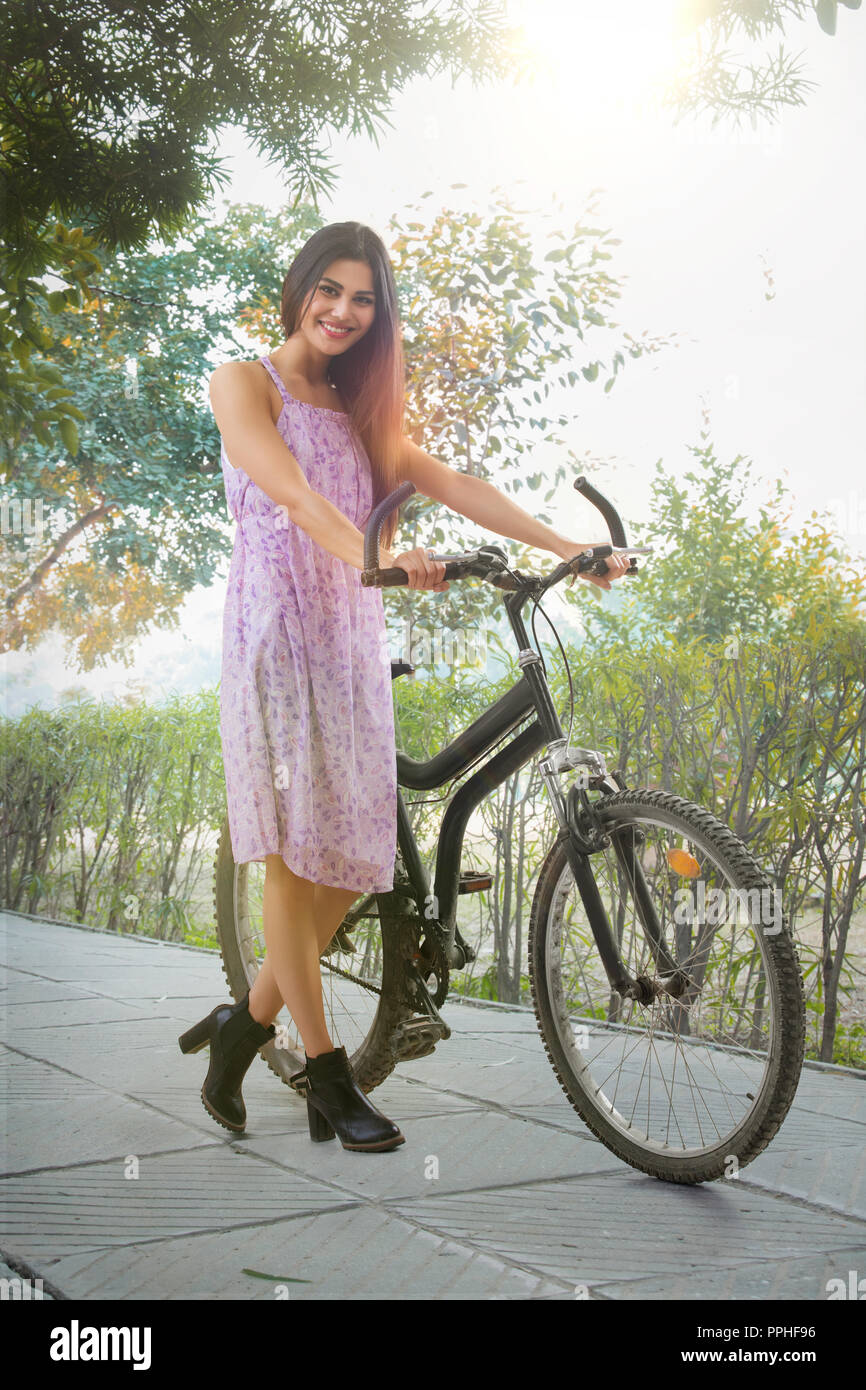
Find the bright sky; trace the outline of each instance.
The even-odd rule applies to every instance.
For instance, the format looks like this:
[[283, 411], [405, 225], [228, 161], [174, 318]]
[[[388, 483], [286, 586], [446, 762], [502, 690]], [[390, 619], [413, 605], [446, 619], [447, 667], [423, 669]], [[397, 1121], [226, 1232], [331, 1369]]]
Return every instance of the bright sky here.
[[[523, 209], [553, 211], [570, 230], [592, 189], [601, 188], [598, 219], [623, 241], [608, 269], [629, 277], [617, 317], [625, 330], [682, 334], [680, 346], [628, 364], [610, 393], [581, 382], [564, 406], [578, 414], [571, 440], [586, 469], [632, 521], [642, 516], [656, 458], [678, 473], [690, 469], [706, 405], [717, 452], [724, 458], [747, 454], [760, 478], [784, 477], [796, 497], [795, 523], [829, 505], [852, 553], [866, 558], [866, 391], [866, 279], [862, 153], [866, 145], [866, 16], [840, 7], [836, 37], [823, 35], [814, 19], [792, 25], [788, 47], [803, 54], [814, 89], [803, 108], [787, 110], [775, 125], [715, 128], [656, 114], [647, 103], [652, 79], [668, 71], [678, 52], [669, 25], [672, 0], [514, 0], [510, 9], [550, 68], [532, 86], [471, 87], [470, 82], [418, 81], [398, 99], [378, 149], [365, 139], [334, 138], [330, 153], [342, 170], [337, 195], [321, 205], [328, 220], [358, 219], [385, 233], [388, 217], [433, 190], [423, 207], [487, 207], [498, 185]], [[151, 696], [217, 682], [225, 579], [189, 597], [178, 633], [158, 633], [137, 645], [132, 666], [83, 674], [63, 665], [62, 643], [46, 642], [38, 652], [8, 657], [10, 715], [35, 702], [53, 706], [59, 691], [74, 684], [107, 695], [136, 679]], [[277, 207], [285, 196], [278, 171], [265, 167], [236, 130], [220, 146], [234, 177], [225, 197]], [[555, 525], [578, 538], [599, 534], [593, 513], [568, 486]], [[274, 266], [277, 291], [286, 267]], [[770, 271], [775, 297], [765, 299]], [[530, 511], [532, 493], [517, 499]]]

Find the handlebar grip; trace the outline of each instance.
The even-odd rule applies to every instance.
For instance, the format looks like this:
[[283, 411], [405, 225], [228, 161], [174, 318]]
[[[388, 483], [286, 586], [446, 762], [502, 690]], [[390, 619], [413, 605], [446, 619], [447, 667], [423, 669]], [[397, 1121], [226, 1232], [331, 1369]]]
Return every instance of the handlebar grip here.
[[399, 567], [375, 570], [375, 587], [395, 587], [407, 584], [408, 576], [406, 571]]
[[590, 484], [586, 477], [582, 475], [574, 481], [574, 488], [583, 494], [601, 513], [608, 526], [613, 546], [625, 547], [627, 543], [624, 528], [618, 513], [612, 504]]
[[[365, 586], [386, 587], [406, 586], [408, 579], [408, 573], [399, 566], [386, 569], [372, 570], [369, 578], [362, 574], [362, 582]], [[436, 558], [445, 561], [444, 581], [464, 577], [467, 571], [467, 562], [471, 560], [472, 556], [455, 556], [449, 557], [441, 556]]]

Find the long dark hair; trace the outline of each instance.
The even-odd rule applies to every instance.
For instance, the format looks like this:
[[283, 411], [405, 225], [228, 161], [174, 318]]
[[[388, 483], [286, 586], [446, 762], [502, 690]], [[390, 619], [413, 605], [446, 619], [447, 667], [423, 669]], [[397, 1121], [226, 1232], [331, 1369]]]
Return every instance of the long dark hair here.
[[[282, 286], [280, 319], [286, 340], [296, 332], [312, 299], [321, 276], [336, 259], [364, 261], [372, 271], [376, 313], [370, 327], [355, 346], [330, 360], [329, 377], [339, 390], [369, 458], [372, 472], [374, 505], [400, 484], [399, 466], [404, 414], [404, 365], [398, 303], [393, 271], [385, 246], [375, 231], [359, 222], [349, 221], [321, 227], [309, 238], [290, 264]], [[382, 545], [390, 547], [399, 517], [393, 511], [382, 526]]]

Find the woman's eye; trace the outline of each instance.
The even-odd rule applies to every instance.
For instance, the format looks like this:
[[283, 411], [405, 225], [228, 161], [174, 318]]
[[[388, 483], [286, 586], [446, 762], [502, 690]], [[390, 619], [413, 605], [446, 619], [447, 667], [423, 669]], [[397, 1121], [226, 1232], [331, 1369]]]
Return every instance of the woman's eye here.
[[[336, 294], [337, 292], [333, 286], [323, 285], [319, 287], [321, 292], [328, 294]], [[375, 302], [368, 298], [363, 298], [358, 301], [363, 307], [369, 307]]]

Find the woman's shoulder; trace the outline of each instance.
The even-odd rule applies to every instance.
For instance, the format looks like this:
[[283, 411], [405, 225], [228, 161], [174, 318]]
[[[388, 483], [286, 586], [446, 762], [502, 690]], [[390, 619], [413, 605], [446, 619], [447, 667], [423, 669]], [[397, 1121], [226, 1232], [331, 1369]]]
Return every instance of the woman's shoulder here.
[[260, 370], [261, 358], [255, 359], [232, 359], [218, 365], [212, 372], [211, 379], [219, 375], [226, 379], [230, 376], [239, 377], [246, 375], [257, 380], [263, 376]]
[[259, 365], [259, 359], [253, 360], [234, 359], [222, 363], [213, 369], [210, 378], [211, 383], [216, 382], [236, 382], [247, 379], [256, 383], [266, 380], [265, 374], [260, 370], [256, 370]]
[[212, 402], [221, 397], [236, 400], [239, 392], [249, 402], [251, 398], [266, 405], [273, 421], [280, 410], [274, 411], [272, 396], [278, 395], [270, 380], [268, 373], [261, 368], [261, 359], [233, 359], [220, 364], [212, 371], [209, 383], [209, 389]]

